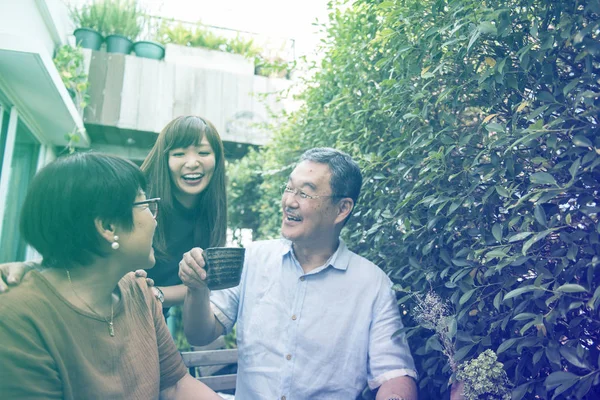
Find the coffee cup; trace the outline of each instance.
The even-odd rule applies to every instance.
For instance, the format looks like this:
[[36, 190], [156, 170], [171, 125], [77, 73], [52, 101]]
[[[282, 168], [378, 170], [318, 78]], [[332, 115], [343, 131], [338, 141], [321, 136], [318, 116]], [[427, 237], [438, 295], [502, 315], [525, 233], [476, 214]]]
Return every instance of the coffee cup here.
[[205, 268], [207, 275], [205, 282], [210, 290], [220, 290], [237, 286], [240, 282], [242, 270], [244, 262], [245, 252], [245, 248], [233, 247], [215, 247], [207, 248], [203, 253], [205, 261]]

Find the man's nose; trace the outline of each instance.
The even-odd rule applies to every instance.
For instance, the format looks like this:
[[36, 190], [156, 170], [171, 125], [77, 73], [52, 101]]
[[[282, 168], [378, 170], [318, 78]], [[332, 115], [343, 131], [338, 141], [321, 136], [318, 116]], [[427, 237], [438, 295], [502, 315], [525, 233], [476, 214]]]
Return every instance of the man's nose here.
[[285, 192], [283, 194], [282, 202], [286, 207], [295, 208], [298, 206], [297, 192], [295, 190], [293, 193]]

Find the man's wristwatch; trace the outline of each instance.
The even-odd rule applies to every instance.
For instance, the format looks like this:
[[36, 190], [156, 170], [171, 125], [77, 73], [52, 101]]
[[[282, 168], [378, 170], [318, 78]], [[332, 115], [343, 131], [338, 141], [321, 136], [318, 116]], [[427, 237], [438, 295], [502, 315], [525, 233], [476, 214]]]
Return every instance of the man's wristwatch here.
[[155, 286], [153, 288], [155, 297], [159, 300], [161, 304], [164, 303], [164, 294], [161, 289]]

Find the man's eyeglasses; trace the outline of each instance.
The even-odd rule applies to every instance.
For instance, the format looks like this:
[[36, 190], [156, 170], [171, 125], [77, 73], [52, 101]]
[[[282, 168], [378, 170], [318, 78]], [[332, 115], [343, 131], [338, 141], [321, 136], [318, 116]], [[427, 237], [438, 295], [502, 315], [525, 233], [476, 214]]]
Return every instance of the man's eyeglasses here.
[[132, 203], [134, 207], [140, 207], [149, 209], [155, 219], [156, 217], [158, 212], [158, 208], [160, 200], [160, 198], [151, 198], [153, 199], [149, 199], [142, 201]]
[[346, 197], [347, 196], [339, 195], [310, 195], [299, 189], [291, 187], [289, 184], [285, 184], [281, 186], [282, 194], [282, 195], [289, 194], [297, 195], [302, 199], [307, 199], [312, 200], [322, 198], [324, 198]]

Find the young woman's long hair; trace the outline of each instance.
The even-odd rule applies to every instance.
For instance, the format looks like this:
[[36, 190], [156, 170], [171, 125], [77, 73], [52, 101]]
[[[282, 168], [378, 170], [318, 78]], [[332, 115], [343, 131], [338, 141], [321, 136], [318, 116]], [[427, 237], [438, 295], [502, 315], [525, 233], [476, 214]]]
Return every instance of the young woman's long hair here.
[[[207, 187], [199, 195], [197, 206], [197, 215], [194, 246], [205, 247], [216, 247], [225, 245], [227, 224], [227, 209], [224, 154], [223, 144], [217, 131], [213, 124], [202, 118], [195, 116], [181, 116], [169, 122], [160, 133], [155, 144], [141, 167], [147, 178], [149, 196], [161, 198], [160, 210], [157, 217], [158, 223], [154, 240], [154, 246], [159, 256], [173, 256], [167, 253], [167, 241], [165, 236], [168, 222], [175, 211], [174, 202], [173, 185], [168, 163], [169, 151], [175, 148], [185, 148], [191, 145], [199, 145], [204, 137], [206, 137], [215, 155], [215, 168], [211, 179]], [[200, 238], [202, 243], [196, 243]]]

